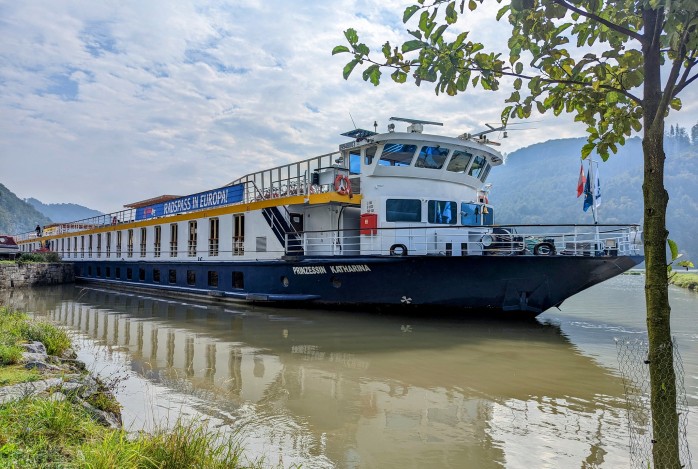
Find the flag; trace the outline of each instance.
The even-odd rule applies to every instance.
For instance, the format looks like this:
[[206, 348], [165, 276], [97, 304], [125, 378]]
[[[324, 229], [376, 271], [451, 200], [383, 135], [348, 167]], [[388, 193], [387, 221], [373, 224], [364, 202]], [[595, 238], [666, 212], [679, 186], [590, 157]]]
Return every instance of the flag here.
[[584, 188], [583, 192], [585, 196], [584, 199], [583, 210], [586, 212], [593, 204], [593, 199], [592, 192], [590, 186], [590, 180], [588, 172], [585, 181]]
[[598, 164], [596, 170], [596, 174], [595, 197], [595, 206], [598, 207], [600, 206], [600, 200], [599, 200], [601, 196], [600, 186], [599, 171]]
[[581, 163], [580, 168], [580, 172], [578, 181], [577, 192], [577, 197], [581, 196], [581, 195], [584, 191], [584, 185], [586, 181], [586, 178], [583, 172], [583, 163]]

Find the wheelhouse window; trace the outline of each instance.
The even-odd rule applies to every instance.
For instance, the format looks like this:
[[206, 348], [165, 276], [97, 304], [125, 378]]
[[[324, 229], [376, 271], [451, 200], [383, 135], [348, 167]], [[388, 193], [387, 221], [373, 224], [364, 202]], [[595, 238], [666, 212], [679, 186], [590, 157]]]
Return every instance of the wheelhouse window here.
[[386, 221], [391, 222], [399, 222], [403, 221], [412, 222], [421, 222], [421, 201], [418, 199], [388, 199], [386, 202]]
[[219, 218], [211, 218], [209, 221], [209, 248], [208, 252], [209, 256], [218, 256], [219, 252]]
[[415, 166], [428, 169], [441, 169], [443, 166], [450, 150], [446, 148], [442, 148], [438, 146], [423, 146], [415, 163]]
[[147, 238], [147, 228], [143, 227], [140, 230], [140, 254], [141, 258], [146, 256], [147, 248], [146, 244]]
[[416, 145], [397, 143], [389, 143], [384, 146], [378, 165], [389, 166], [409, 166], [417, 149]]
[[353, 149], [348, 152], [349, 162], [349, 168], [350, 174], [361, 174], [361, 157], [360, 150], [356, 149]]
[[244, 246], [245, 222], [244, 215], [239, 214], [233, 216], [233, 255], [244, 255]]
[[463, 225], [494, 225], [494, 209], [487, 207], [485, 210], [484, 205], [472, 203], [461, 203], [460, 210], [460, 223]]
[[469, 170], [468, 175], [476, 178], [480, 178], [487, 164], [485, 156], [479, 156], [478, 154], [475, 158]]
[[132, 257], [133, 255], [134, 243], [134, 234], [133, 229], [129, 229], [127, 235], [127, 257]]
[[456, 202], [450, 201], [444, 201], [430, 200], [428, 203], [428, 222], [435, 224], [457, 224], [457, 206]]
[[177, 257], [178, 249], [178, 226], [176, 223], [170, 225], [170, 257]]
[[188, 257], [195, 257], [197, 252], [197, 221], [190, 221], [188, 225]]
[[459, 150], [455, 150], [447, 167], [447, 171], [458, 173], [465, 173], [468, 166], [473, 157], [471, 153], [465, 151]]
[[373, 146], [365, 148], [364, 153], [364, 165], [367, 166], [371, 165], [373, 162], [375, 155], [377, 151], [377, 146]]
[[154, 227], [154, 257], [160, 257], [161, 253], [161, 240], [162, 236], [161, 227], [160, 225]]

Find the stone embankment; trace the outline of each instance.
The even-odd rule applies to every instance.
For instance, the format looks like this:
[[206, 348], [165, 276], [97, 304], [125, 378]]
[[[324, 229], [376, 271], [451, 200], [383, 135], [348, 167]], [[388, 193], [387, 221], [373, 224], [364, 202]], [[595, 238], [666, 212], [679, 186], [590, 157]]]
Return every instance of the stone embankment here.
[[[47, 354], [44, 344], [37, 341], [29, 343], [21, 345], [25, 348], [21, 362], [26, 369], [35, 369], [43, 375], [43, 379], [0, 387], [0, 405], [16, 400], [34, 397], [58, 401], [69, 400], [82, 406], [97, 421], [110, 428], [120, 428], [122, 424], [120, 410], [115, 411], [101, 410], [89, 402], [102, 401], [106, 398], [111, 401], [116, 402], [112, 393], [103, 383], [86, 371], [84, 363], [75, 359], [76, 355], [71, 349], [59, 357]], [[118, 409], [118, 406], [110, 406]]]
[[19, 264], [0, 264], [0, 290], [7, 289], [68, 283], [74, 282], [74, 267], [72, 263], [23, 263]]

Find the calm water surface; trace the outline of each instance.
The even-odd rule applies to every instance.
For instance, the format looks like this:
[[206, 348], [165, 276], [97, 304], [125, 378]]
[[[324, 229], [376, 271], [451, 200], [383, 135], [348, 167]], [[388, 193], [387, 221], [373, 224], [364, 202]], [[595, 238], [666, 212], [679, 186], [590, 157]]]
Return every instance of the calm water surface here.
[[[615, 339], [644, 339], [645, 323], [643, 276], [623, 275], [569, 299], [560, 310], [555, 309], [527, 322], [438, 319], [198, 303], [74, 286], [12, 291], [0, 297], [0, 302], [56, 320], [75, 332], [81, 358], [93, 370], [117, 384], [119, 402], [124, 406], [124, 424], [132, 431], [172, 423], [179, 415], [202, 416], [221, 428], [238, 431], [250, 459], [263, 457], [269, 467], [344, 468], [546, 468], [629, 467], [629, 431], [623, 382], [619, 370]], [[695, 318], [698, 308], [698, 294], [671, 287], [672, 327], [682, 357], [689, 413], [688, 440], [695, 468], [698, 449], [698, 335]]]

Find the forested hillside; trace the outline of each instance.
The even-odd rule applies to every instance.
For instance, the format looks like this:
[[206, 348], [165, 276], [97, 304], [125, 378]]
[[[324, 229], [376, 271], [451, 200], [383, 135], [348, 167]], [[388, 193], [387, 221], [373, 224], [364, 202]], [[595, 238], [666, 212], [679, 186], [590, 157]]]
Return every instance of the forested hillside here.
[[[586, 143], [586, 138], [573, 138], [548, 141], [518, 150], [508, 155], [505, 165], [494, 168], [488, 181], [493, 184], [489, 199], [496, 208], [496, 221], [501, 224], [564, 223], [593, 223], [592, 211], [583, 212], [583, 196], [577, 198], [576, 191], [580, 168], [580, 155], [582, 146]], [[690, 141], [668, 136], [666, 143], [667, 157], [666, 161], [665, 184], [670, 196], [667, 218], [669, 237], [677, 242], [680, 249], [689, 260], [698, 261], [698, 239], [695, 235], [698, 231], [698, 186], [695, 179], [698, 172], [698, 145], [691, 146]], [[604, 163], [596, 154], [593, 159], [601, 162], [598, 166], [601, 190], [600, 206], [598, 210], [598, 223], [642, 223], [642, 194], [643, 166], [641, 142], [640, 138], [632, 138]], [[584, 161], [585, 175], [589, 164]]]
[[0, 184], [0, 234], [7, 234], [12, 235], [29, 231], [33, 231], [37, 224], [43, 226], [50, 223], [50, 219], [39, 212], [29, 204], [20, 199], [8, 189], [4, 185]]
[[69, 203], [45, 204], [38, 200], [33, 198], [30, 198], [25, 200], [40, 212], [51, 219], [52, 221], [57, 223], [81, 220], [100, 215], [103, 213], [77, 204]]

